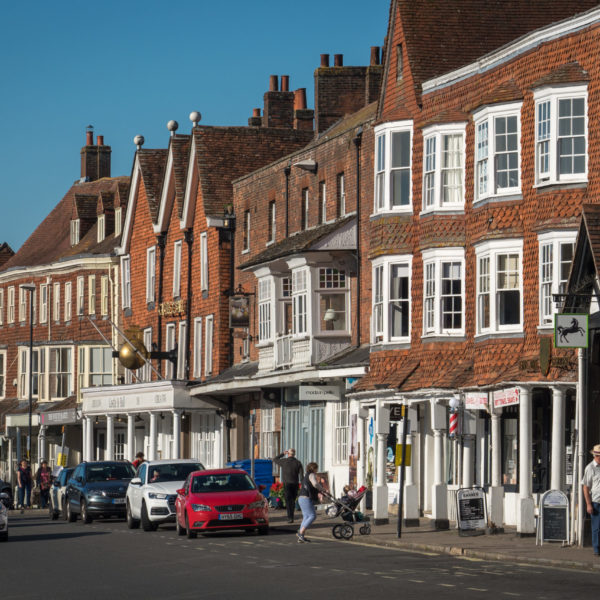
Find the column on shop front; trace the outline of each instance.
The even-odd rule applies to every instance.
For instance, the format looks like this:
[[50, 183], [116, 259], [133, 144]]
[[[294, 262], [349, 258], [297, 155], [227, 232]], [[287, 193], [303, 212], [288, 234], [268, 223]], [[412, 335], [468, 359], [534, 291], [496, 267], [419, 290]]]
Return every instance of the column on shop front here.
[[383, 400], [377, 400], [376, 409], [375, 425], [376, 433], [376, 484], [373, 491], [373, 497], [374, 519], [375, 524], [383, 524], [388, 522], [388, 505], [389, 501], [388, 497], [387, 474], [387, 439], [389, 432], [389, 407], [383, 405]]
[[564, 388], [554, 387], [552, 390], [552, 429], [551, 452], [551, 473], [550, 488], [554, 490], [562, 490], [564, 486], [564, 479], [563, 466], [565, 462], [565, 442], [564, 438], [565, 430], [565, 415], [566, 393]]
[[532, 479], [531, 475], [532, 465], [532, 417], [531, 394], [529, 388], [521, 387], [518, 392], [520, 397], [519, 404], [519, 495], [517, 509], [517, 532], [522, 535], [534, 534], [535, 530], [534, 501], [532, 495]]
[[135, 440], [134, 436], [135, 426], [135, 415], [131, 413], [127, 415], [127, 451], [126, 456], [129, 460], [133, 462], [135, 458]]
[[366, 424], [368, 420], [368, 412], [366, 409], [359, 407], [357, 417], [357, 486], [359, 487], [366, 484], [366, 478], [365, 474], [367, 469], [366, 465], [367, 449], [365, 432]]
[[475, 413], [471, 410], [465, 409], [463, 413], [462, 440], [462, 479], [461, 484], [463, 488], [471, 488], [474, 484], [474, 473], [475, 459], [474, 455], [476, 434], [477, 430], [477, 418]]
[[48, 458], [47, 454], [46, 439], [46, 435], [47, 425], [40, 425], [39, 429], [38, 438], [38, 461], [41, 465], [41, 461]]
[[417, 453], [416, 444], [416, 433], [418, 425], [418, 421], [417, 410], [409, 407], [406, 411], [410, 427], [407, 433], [407, 451], [410, 447], [410, 462], [405, 469], [405, 477], [404, 494], [403, 511], [404, 525], [409, 526], [419, 526], [418, 488], [416, 484], [414, 475], [416, 468]]
[[502, 456], [501, 415], [499, 409], [492, 408], [491, 421], [491, 487], [489, 491], [490, 505], [490, 516], [491, 520], [498, 528], [503, 527], [504, 521], [504, 488], [502, 484], [502, 475], [501, 460]]
[[173, 455], [171, 458], [179, 459], [181, 454], [180, 446], [181, 438], [181, 411], [175, 409], [172, 414], [173, 424], [173, 429], [172, 433], [173, 437]]
[[151, 411], [150, 416], [150, 421], [149, 444], [149, 453], [148, 460], [156, 460], [157, 454], [157, 414]]
[[81, 419], [82, 427], [82, 445], [81, 443], [82, 451], [82, 458], [81, 456], [82, 461], [88, 461], [87, 450], [87, 432], [88, 420], [86, 416]]
[[94, 460], [94, 444], [93, 440], [94, 436], [94, 425], [92, 417], [86, 417], [87, 423], [86, 431], [87, 437], [85, 446], [87, 454], [87, 460], [90, 461]]
[[444, 480], [444, 435], [446, 427], [446, 406], [438, 403], [434, 400], [430, 400], [432, 425], [434, 436], [434, 476], [432, 488], [432, 517], [434, 520], [434, 524], [437, 529], [448, 529], [449, 525], [447, 505], [447, 486]]
[[106, 415], [106, 426], [107, 430], [106, 435], [106, 450], [105, 454], [106, 460], [113, 460], [114, 454], [114, 415]]

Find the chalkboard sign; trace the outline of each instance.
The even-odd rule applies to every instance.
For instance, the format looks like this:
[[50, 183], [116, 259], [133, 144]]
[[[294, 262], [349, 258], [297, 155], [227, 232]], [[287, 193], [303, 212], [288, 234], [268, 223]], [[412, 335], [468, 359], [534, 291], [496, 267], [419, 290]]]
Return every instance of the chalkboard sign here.
[[540, 506], [541, 520], [541, 535], [537, 534], [543, 544], [544, 541], [553, 541], [566, 542], [569, 538], [569, 504], [567, 496], [561, 490], [551, 490], [544, 493], [541, 499]]
[[464, 488], [457, 491], [457, 512], [459, 535], [484, 535], [487, 524], [485, 498], [485, 491], [481, 488]]

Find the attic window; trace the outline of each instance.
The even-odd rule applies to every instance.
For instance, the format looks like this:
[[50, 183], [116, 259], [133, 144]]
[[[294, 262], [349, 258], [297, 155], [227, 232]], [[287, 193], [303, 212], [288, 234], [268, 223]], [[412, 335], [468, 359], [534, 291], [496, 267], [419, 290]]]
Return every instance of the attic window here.
[[74, 246], [78, 244], [80, 240], [80, 219], [71, 220], [70, 227], [70, 238], [71, 246]]
[[403, 78], [403, 53], [402, 44], [398, 44], [396, 47], [396, 57], [397, 61], [396, 70], [396, 77], [397, 81], [401, 81]]
[[97, 241], [98, 243], [102, 242], [105, 238], [105, 215], [99, 215], [98, 218], [97, 237]]

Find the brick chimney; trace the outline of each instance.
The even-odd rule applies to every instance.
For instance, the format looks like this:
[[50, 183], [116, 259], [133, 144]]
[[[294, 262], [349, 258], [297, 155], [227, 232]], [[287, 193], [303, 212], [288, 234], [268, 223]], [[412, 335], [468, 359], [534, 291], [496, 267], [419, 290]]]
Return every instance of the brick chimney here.
[[294, 93], [289, 91], [289, 76], [285, 75], [281, 77], [281, 89], [278, 88], [278, 75], [271, 75], [269, 91], [264, 94], [264, 107], [262, 121], [263, 127], [280, 128], [292, 128], [294, 119]]
[[86, 132], [86, 144], [81, 150], [81, 179], [88, 181], [94, 181], [102, 178], [111, 176], [111, 147], [104, 145], [104, 141], [103, 136], [98, 135], [96, 145], [93, 142], [93, 129], [90, 125]]
[[306, 88], [300, 88], [294, 91], [294, 129], [300, 130], [313, 131], [314, 110], [310, 109], [307, 109], [306, 102]]
[[252, 118], [251, 116], [248, 120], [248, 126], [253, 127], [261, 127], [262, 125], [262, 118], [260, 114], [261, 110], [260, 108], [254, 108], [253, 111]]

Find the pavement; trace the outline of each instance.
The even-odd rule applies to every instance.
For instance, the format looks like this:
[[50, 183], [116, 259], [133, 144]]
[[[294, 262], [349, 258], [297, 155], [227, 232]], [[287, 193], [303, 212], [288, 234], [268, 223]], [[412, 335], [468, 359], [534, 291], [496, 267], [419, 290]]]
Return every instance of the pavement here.
[[[397, 535], [397, 517], [391, 516], [390, 523], [383, 525], [372, 525], [372, 514], [366, 513], [371, 519], [371, 535], [361, 535], [359, 531], [360, 523], [354, 525], [354, 535], [347, 543], [426, 553], [445, 554], [475, 559], [499, 561], [505, 563], [538, 565], [542, 566], [586, 570], [600, 573], [600, 557], [594, 555], [591, 547], [563, 546], [559, 543], [546, 543], [537, 546], [535, 537], [519, 537], [515, 528], [506, 528], [504, 533], [489, 534], [465, 537], [460, 536], [457, 529], [452, 527], [448, 530], [434, 530], [429, 519], [421, 518], [418, 527], [403, 527], [400, 539]], [[339, 518], [330, 519], [321, 511], [317, 511], [317, 519], [307, 533], [307, 538], [332, 538], [332, 526], [343, 521]], [[301, 521], [301, 514], [297, 511], [295, 523], [289, 525], [285, 510], [270, 510], [270, 525], [278, 529], [297, 530]]]

